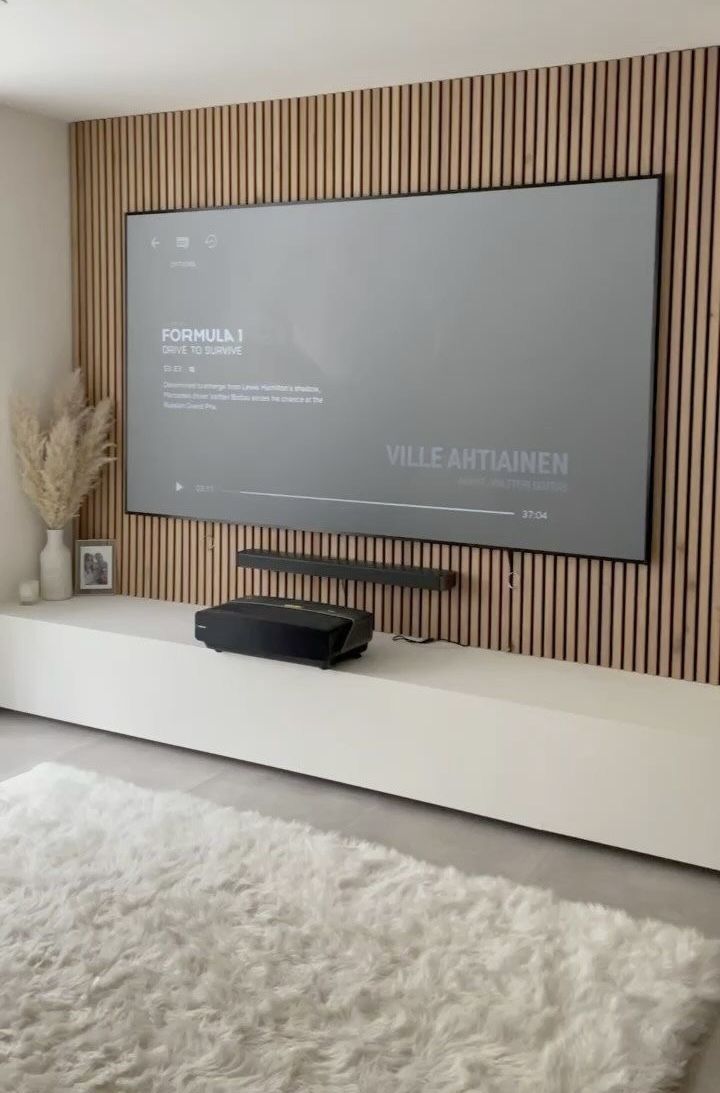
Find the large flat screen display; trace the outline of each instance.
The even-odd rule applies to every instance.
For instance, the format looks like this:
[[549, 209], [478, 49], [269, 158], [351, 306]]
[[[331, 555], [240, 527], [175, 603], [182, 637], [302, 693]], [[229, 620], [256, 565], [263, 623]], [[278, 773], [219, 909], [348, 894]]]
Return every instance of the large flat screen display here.
[[346, 533], [404, 537], [634, 560], [646, 558], [652, 414], [659, 181], [652, 178], [503, 190], [129, 215], [127, 219], [126, 506], [132, 512]]

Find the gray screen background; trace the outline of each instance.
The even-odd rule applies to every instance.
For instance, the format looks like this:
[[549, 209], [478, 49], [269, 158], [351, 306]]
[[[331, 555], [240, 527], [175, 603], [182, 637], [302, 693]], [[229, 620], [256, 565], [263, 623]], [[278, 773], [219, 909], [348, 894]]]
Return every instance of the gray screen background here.
[[126, 508], [132, 512], [328, 531], [438, 540], [637, 560], [645, 558], [654, 354], [658, 179], [645, 179], [496, 191], [130, 215], [127, 226]]

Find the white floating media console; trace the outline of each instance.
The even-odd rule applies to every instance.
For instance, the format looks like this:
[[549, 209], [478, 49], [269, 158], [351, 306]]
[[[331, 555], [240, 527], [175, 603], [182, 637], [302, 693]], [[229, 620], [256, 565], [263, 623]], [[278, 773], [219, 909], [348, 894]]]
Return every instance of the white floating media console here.
[[193, 606], [121, 597], [81, 597], [62, 603], [0, 608], [0, 706], [374, 789], [537, 828], [720, 870], [720, 688], [443, 644], [410, 646], [378, 633], [363, 658], [329, 671], [209, 651], [193, 640]]

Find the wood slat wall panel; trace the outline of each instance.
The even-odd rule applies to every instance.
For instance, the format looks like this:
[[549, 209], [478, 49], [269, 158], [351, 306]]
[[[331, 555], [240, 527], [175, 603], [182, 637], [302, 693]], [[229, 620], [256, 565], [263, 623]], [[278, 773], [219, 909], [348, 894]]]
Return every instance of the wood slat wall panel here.
[[[118, 463], [80, 515], [81, 536], [116, 539], [121, 592], [192, 602], [214, 602], [247, 592], [313, 597], [372, 609], [379, 629], [719, 684], [720, 670], [720, 172], [718, 48], [712, 47], [667, 54], [277, 101], [78, 123], [71, 128], [74, 348], [94, 399], [108, 392], [116, 398]], [[182, 208], [632, 176], [649, 172], [665, 174], [657, 371], [652, 558], [648, 566], [480, 548], [132, 516], [122, 510], [124, 212]], [[236, 570], [233, 555], [245, 545], [353, 558], [450, 567], [459, 572], [457, 589], [445, 594]]]

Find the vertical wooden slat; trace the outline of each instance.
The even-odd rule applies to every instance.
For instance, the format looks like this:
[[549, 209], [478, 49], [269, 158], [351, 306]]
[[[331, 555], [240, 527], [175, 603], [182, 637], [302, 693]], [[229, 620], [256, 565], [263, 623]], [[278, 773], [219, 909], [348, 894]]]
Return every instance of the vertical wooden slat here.
[[[589, 662], [607, 667], [612, 666], [614, 645], [618, 632], [615, 617], [617, 603], [615, 585], [616, 570], [611, 562], [590, 560], [591, 604], [588, 614], [589, 628]], [[618, 126], [622, 130], [622, 124], [626, 109], [625, 94], [627, 87], [627, 75], [624, 61], [610, 61], [606, 70], [606, 108], [604, 121], [605, 147], [604, 177], [615, 177], [624, 172], [624, 155], [618, 155], [618, 146], [622, 147], [622, 137], [618, 143]]]
[[[85, 305], [83, 286], [85, 220], [83, 214], [83, 205], [85, 174], [82, 168], [82, 129], [77, 125], [70, 128], [71, 211], [71, 264], [72, 290], [72, 334], [73, 368], [85, 369], [84, 331], [83, 320]], [[73, 521], [72, 533], [74, 540], [82, 534], [82, 516]]]
[[[681, 495], [681, 477], [685, 437], [681, 431], [681, 403], [686, 375], [682, 353], [683, 309], [687, 275], [686, 259], [688, 238], [687, 223], [690, 194], [689, 186], [691, 173], [690, 152], [691, 101], [693, 78], [692, 54], [686, 50], [678, 57], [678, 107], [677, 138], [674, 153], [675, 175], [675, 199], [672, 255], [672, 284], [669, 317], [668, 381], [665, 443], [666, 459], [664, 489], [665, 497], [663, 529], [663, 595], [661, 609], [660, 666], [662, 675], [677, 675], [681, 666], [682, 642], [678, 632], [678, 621], [673, 617], [674, 593], [677, 570], [684, 565], [685, 538], [681, 523], [685, 511], [685, 500]], [[679, 156], [680, 147], [685, 149], [686, 155]]]
[[715, 107], [708, 97], [706, 50], [695, 50], [693, 57], [693, 97], [691, 111], [690, 156], [690, 196], [688, 210], [687, 276], [683, 314], [683, 393], [681, 402], [680, 429], [684, 439], [679, 467], [680, 489], [683, 495], [684, 514], [679, 504], [680, 537], [685, 539], [684, 565], [680, 580], [675, 581], [674, 610], [680, 614], [679, 625], [682, 629], [682, 646], [676, 659], [679, 673], [687, 679], [695, 678], [698, 643], [698, 593], [701, 513], [700, 509], [701, 491], [705, 385], [705, 331], [707, 312], [708, 237], [711, 229], [708, 209], [714, 162], [712, 143], [707, 147], [707, 119], [714, 118]]
[[713, 162], [711, 238], [707, 241], [711, 258], [707, 296], [708, 323], [705, 344], [698, 349], [707, 362], [705, 380], [705, 417], [703, 427], [703, 483], [701, 503], [702, 522], [698, 601], [698, 623], [699, 645], [696, 677], [715, 684], [720, 683], [720, 374], [719, 359], [720, 337], [720, 213], [720, 143], [717, 139], [720, 105], [718, 48], [710, 50], [708, 86], [712, 88], [716, 115], [710, 123], [709, 134], [715, 142], [709, 157]]
[[664, 175], [664, 190], [662, 224], [662, 249], [660, 257], [660, 280], [658, 306], [658, 319], [653, 458], [653, 508], [651, 538], [652, 559], [648, 577], [648, 596], [646, 626], [646, 654], [645, 671], [654, 674], [659, 674], [659, 655], [662, 545], [661, 532], [664, 503], [663, 487], [665, 455], [665, 435], [667, 376], [667, 334], [671, 272], [672, 235], [674, 202], [673, 176], [671, 172], [676, 96], [671, 93], [674, 80], [673, 71], [669, 71], [669, 55], [660, 55], [656, 60], [653, 93], [656, 106], [653, 123], [652, 154], [653, 170]]
[[[87, 172], [85, 214], [87, 218], [86, 247], [87, 264], [86, 271], [86, 350], [85, 373], [88, 395], [91, 400], [95, 399], [97, 358], [96, 336], [98, 312], [98, 293], [99, 273], [97, 257], [99, 248], [97, 204], [97, 172], [96, 168], [97, 148], [97, 122], [89, 122], [84, 126], [85, 140], [84, 166]], [[89, 527], [95, 527], [95, 497], [91, 495], [84, 506], [84, 513], [81, 519], [81, 533], [85, 537], [89, 536]]]

